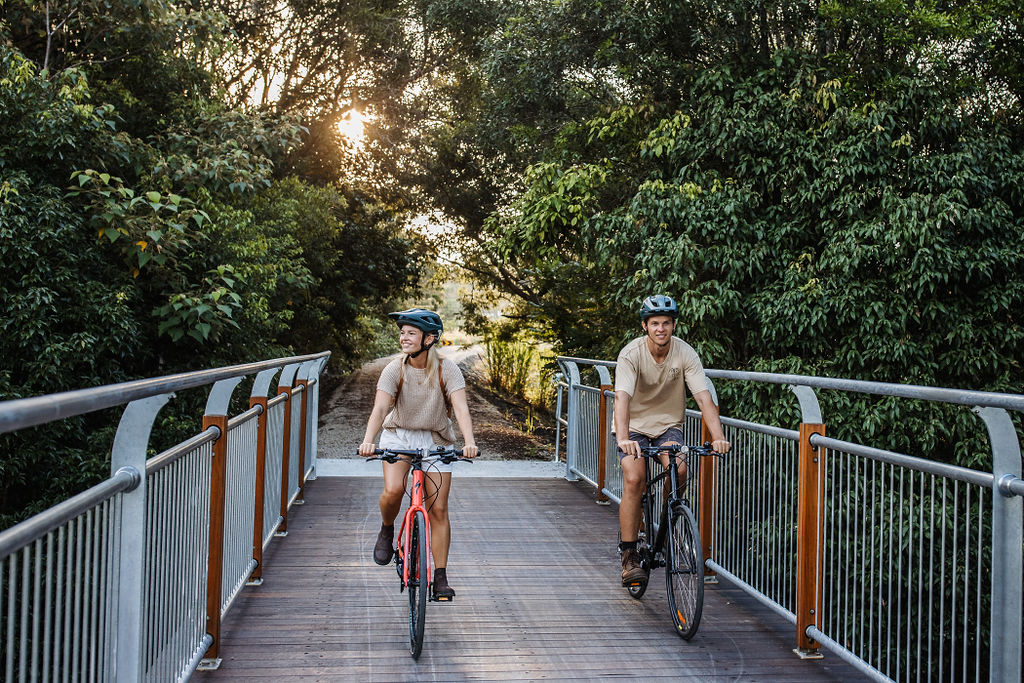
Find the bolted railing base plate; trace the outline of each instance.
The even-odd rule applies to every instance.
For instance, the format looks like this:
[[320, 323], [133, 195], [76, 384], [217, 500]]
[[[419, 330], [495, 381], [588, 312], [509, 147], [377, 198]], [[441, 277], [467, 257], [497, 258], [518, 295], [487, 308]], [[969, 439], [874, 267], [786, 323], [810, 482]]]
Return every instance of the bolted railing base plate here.
[[218, 669], [222, 662], [222, 658], [210, 658], [208, 659], [202, 659], [198, 665], [197, 670], [204, 671], [210, 671]]
[[792, 651], [801, 659], [807, 660], [822, 659], [825, 657], [816, 649], [808, 649], [796, 648]]

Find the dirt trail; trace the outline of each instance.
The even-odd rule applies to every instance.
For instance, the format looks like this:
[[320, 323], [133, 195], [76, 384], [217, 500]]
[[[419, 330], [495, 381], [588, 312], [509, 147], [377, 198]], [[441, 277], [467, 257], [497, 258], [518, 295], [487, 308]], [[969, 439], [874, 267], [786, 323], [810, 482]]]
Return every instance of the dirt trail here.
[[[466, 348], [454, 347], [441, 354], [457, 363], [466, 379], [468, 404], [473, 420], [474, 432], [484, 460], [548, 460], [552, 458], [554, 431], [547, 426], [530, 434], [525, 433], [517, 425], [523, 418], [521, 407], [494, 394], [487, 385], [480, 348], [475, 346]], [[318, 429], [319, 458], [344, 458], [355, 457], [355, 451], [362, 440], [375, 393], [376, 383], [381, 371], [394, 356], [372, 360], [344, 378], [323, 406]], [[461, 434], [457, 441], [461, 446]]]

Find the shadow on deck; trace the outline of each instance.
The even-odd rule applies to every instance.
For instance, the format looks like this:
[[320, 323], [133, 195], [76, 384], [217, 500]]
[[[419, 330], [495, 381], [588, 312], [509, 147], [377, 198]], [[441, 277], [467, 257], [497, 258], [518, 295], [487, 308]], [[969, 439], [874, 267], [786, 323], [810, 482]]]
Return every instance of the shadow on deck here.
[[217, 672], [198, 672], [193, 680], [509, 680], [655, 679], [851, 681], [864, 677], [832, 654], [818, 661], [801, 661], [793, 654], [793, 627], [737, 589], [721, 584], [707, 587], [700, 632], [688, 643], [675, 636], [666, 606], [663, 570], [656, 570], [645, 598], [635, 601], [618, 585], [617, 508], [596, 506], [589, 486], [564, 480], [468, 478], [457, 473], [449, 506], [454, 531], [448, 575], [459, 596], [450, 604], [428, 603], [424, 650], [418, 662], [408, 656], [407, 599], [399, 591], [395, 568], [375, 566], [370, 557], [378, 526], [379, 477], [323, 477], [306, 485], [306, 505], [292, 509], [288, 537], [269, 545], [263, 586], [246, 588], [225, 619], [221, 644], [222, 665]]

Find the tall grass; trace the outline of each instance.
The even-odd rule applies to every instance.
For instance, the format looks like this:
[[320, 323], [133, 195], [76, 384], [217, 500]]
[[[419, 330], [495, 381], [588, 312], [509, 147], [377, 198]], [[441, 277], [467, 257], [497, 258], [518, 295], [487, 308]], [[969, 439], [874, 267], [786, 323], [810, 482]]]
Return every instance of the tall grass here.
[[523, 399], [534, 406], [545, 408], [550, 407], [554, 399], [553, 370], [552, 354], [540, 346], [526, 341], [518, 340], [513, 341], [491, 338], [484, 343], [488, 380], [490, 385], [497, 390]]
[[520, 341], [504, 341], [493, 339], [485, 342], [485, 347], [489, 382], [492, 387], [523, 398], [527, 398], [527, 389], [536, 351], [531, 345]]

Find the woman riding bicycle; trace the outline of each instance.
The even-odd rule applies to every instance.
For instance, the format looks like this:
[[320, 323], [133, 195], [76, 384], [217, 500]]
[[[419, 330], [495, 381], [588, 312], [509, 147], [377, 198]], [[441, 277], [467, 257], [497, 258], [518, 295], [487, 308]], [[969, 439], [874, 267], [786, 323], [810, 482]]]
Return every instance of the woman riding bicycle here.
[[[622, 585], [626, 586], [635, 581], [646, 581], [648, 571], [643, 568], [636, 551], [642, 494], [645, 484], [645, 465], [639, 447], [683, 444], [681, 428], [685, 418], [685, 388], [689, 388], [711, 432], [713, 450], [720, 453], [728, 452], [730, 444], [725, 438], [717, 407], [711, 397], [702, 364], [695, 350], [678, 337], [673, 336], [678, 310], [676, 302], [666, 295], [653, 295], [644, 300], [640, 310], [641, 325], [645, 334], [624, 347], [618, 355], [615, 376], [614, 425], [623, 476], [623, 491], [619, 507], [622, 561]], [[662, 465], [668, 466], [668, 456], [662, 456]]]
[[[376, 434], [383, 428], [380, 439], [380, 448], [417, 449], [439, 445], [452, 446], [455, 437], [450, 412], [454, 414], [464, 439], [463, 457], [474, 458], [477, 454], [471, 417], [468, 408], [463, 375], [455, 363], [439, 356], [434, 347], [443, 333], [443, 323], [437, 313], [419, 308], [389, 314], [399, 327], [402, 355], [387, 365], [381, 373], [373, 405], [359, 454], [367, 458], [374, 455]], [[433, 585], [435, 597], [450, 599], [456, 594], [447, 582], [446, 569], [450, 540], [448, 501], [451, 484], [451, 465], [435, 461], [425, 467], [425, 497], [429, 514], [431, 549], [435, 564]], [[389, 564], [394, 552], [394, 522], [400, 509], [410, 465], [402, 462], [391, 463], [383, 462], [384, 490], [379, 500], [382, 523], [374, 548], [374, 561], [380, 565]]]

